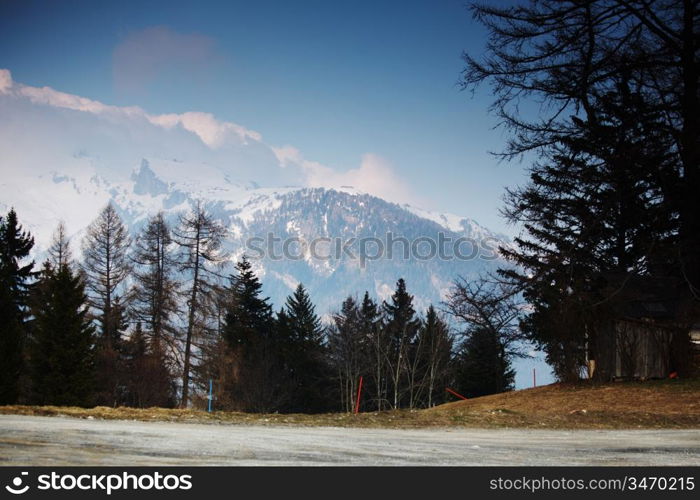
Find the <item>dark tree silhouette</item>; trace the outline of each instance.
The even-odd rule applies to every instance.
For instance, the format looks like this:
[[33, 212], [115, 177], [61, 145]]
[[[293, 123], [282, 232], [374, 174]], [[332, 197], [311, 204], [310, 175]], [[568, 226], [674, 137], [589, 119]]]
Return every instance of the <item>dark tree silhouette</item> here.
[[230, 285], [227, 291], [229, 295], [228, 306], [223, 329], [223, 336], [234, 355], [234, 362], [237, 366], [237, 378], [233, 386], [231, 398], [239, 408], [255, 411], [276, 411], [289, 398], [281, 383], [282, 363], [286, 364], [288, 360], [281, 360], [278, 339], [289, 334], [289, 326], [285, 317], [280, 317], [276, 326], [268, 298], [262, 296], [262, 285], [252, 269], [252, 264], [244, 257], [236, 266], [236, 274], [231, 276]]
[[456, 361], [456, 385], [459, 392], [467, 397], [476, 397], [513, 390], [514, 385], [514, 374], [504, 348], [502, 344], [492, 331], [486, 329], [476, 328], [465, 340]]
[[432, 305], [427, 310], [419, 332], [419, 343], [420, 349], [418, 355], [420, 362], [419, 366], [421, 370], [421, 387], [426, 406], [431, 407], [444, 400], [445, 388], [449, 379], [450, 362], [452, 357], [453, 337], [447, 324], [440, 316]]
[[285, 376], [291, 384], [290, 401], [287, 410], [293, 412], [305, 411], [315, 413], [327, 410], [331, 407], [330, 386], [330, 369], [327, 358], [327, 346], [325, 342], [325, 331], [318, 316], [315, 312], [315, 308], [304, 286], [300, 283], [293, 294], [288, 297], [285, 306], [287, 328], [290, 334], [286, 343], [285, 355], [288, 371]]
[[419, 320], [415, 317], [415, 310], [413, 306], [413, 296], [407, 292], [405, 281], [401, 278], [397, 281], [396, 288], [389, 302], [383, 302], [383, 308], [386, 319], [385, 326], [389, 342], [389, 351], [385, 357], [392, 386], [392, 403], [394, 408], [399, 408], [405, 395], [408, 391], [404, 382], [410, 363], [411, 358], [414, 354], [412, 347], [417, 335], [420, 324]]
[[34, 239], [28, 232], [24, 231], [18, 221], [16, 212], [12, 208], [5, 218], [0, 218], [0, 367], [0, 404], [11, 404], [16, 402], [19, 394], [19, 381], [23, 363], [23, 350], [27, 332], [28, 295], [31, 283], [38, 273], [33, 271], [34, 262], [22, 263], [28, 256], [34, 245]]
[[339, 386], [340, 407], [343, 411], [352, 412], [356, 404], [359, 377], [363, 374], [365, 366], [365, 344], [368, 340], [363, 334], [360, 312], [357, 302], [353, 297], [348, 297], [343, 302], [339, 312], [333, 315], [333, 324], [329, 329], [329, 355]]
[[[535, 157], [528, 186], [509, 191], [505, 213], [512, 222], [523, 224], [527, 233], [516, 240], [517, 249], [505, 248], [504, 253], [525, 271], [505, 270], [504, 275], [520, 285], [534, 308], [522, 326], [545, 349], [560, 378], [576, 378], [586, 355], [594, 353], [598, 339], [605, 335], [602, 318], [615, 312], [614, 298], [638, 275], [657, 278], [672, 276], [686, 283], [685, 304], [675, 321], [690, 324], [697, 316], [700, 281], [700, 151], [700, 110], [698, 88], [700, 76], [700, 12], [695, 1], [598, 0], [580, 1], [531, 0], [504, 7], [474, 5], [473, 13], [491, 33], [484, 56], [465, 55], [464, 88], [470, 88], [482, 82], [490, 82], [496, 97], [492, 109], [513, 135], [501, 156], [512, 158], [529, 152]], [[537, 113], [522, 113], [520, 103], [529, 100], [541, 103]]]
[[[94, 403], [95, 387], [95, 361], [94, 357], [95, 329], [90, 320], [84, 282], [80, 276], [72, 271], [69, 260], [57, 259], [62, 264], [56, 269], [47, 261], [32, 295], [33, 333], [30, 347], [32, 400], [34, 404], [45, 405], [90, 406]], [[64, 242], [64, 231], [59, 228], [54, 241], [54, 247], [61, 247]]]

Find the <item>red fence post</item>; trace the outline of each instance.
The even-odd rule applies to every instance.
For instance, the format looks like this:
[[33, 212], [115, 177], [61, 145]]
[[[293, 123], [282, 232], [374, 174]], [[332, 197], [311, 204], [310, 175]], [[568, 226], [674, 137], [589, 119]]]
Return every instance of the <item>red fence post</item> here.
[[360, 376], [357, 395], [356, 404], [354, 411], [354, 414], [358, 414], [360, 405], [362, 387], [363, 385], [363, 378], [364, 377]]

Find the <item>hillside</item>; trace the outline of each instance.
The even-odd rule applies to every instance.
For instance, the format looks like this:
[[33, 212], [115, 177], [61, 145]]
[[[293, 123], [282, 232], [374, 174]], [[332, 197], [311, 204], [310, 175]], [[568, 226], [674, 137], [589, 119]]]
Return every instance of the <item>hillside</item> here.
[[588, 383], [551, 385], [446, 404], [426, 411], [437, 419], [450, 419], [454, 424], [471, 425], [482, 423], [488, 426], [497, 425], [525, 427], [580, 428], [677, 428], [700, 427], [700, 379], [681, 381], [674, 380], [662, 381], [618, 383], [594, 385]]
[[455, 427], [482, 428], [546, 428], [569, 429], [700, 428], [700, 379], [591, 385], [587, 383], [571, 384], [554, 384], [537, 388], [494, 395], [442, 405], [431, 409], [414, 411], [404, 410], [379, 413], [365, 413], [357, 415], [338, 413], [317, 415], [249, 414], [230, 412], [214, 412], [210, 414], [197, 410], [113, 408], [98, 407], [91, 409], [52, 407], [10, 406], [0, 407], [0, 414], [63, 416], [94, 419], [116, 419], [150, 421], [170, 421], [244, 425], [245, 424], [392, 428]]

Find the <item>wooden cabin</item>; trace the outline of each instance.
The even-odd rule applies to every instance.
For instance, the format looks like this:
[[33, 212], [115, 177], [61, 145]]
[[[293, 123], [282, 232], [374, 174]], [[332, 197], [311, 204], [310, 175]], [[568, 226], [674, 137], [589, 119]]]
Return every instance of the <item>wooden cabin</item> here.
[[[594, 350], [591, 354], [595, 368], [594, 378], [601, 381], [618, 380], [640, 380], [668, 378], [673, 373], [693, 371], [693, 363], [697, 368], [700, 355], [700, 328], [691, 327], [683, 320], [687, 315], [678, 291], [683, 286], [670, 280], [649, 280], [638, 278], [627, 281], [625, 289], [619, 293], [607, 311], [608, 318], [596, 339]], [[696, 347], [698, 351], [692, 352]]]

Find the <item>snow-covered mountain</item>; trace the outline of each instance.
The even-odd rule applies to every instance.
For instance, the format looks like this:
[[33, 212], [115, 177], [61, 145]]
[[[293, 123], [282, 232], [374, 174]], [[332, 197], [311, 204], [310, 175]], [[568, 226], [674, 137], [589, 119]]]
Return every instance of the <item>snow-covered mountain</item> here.
[[[508, 240], [465, 217], [426, 211], [411, 205], [388, 202], [377, 194], [394, 193], [399, 181], [376, 158], [366, 157], [361, 167], [340, 173], [304, 158], [293, 146], [276, 147], [266, 144], [260, 134], [233, 123], [218, 121], [212, 114], [193, 112], [178, 114], [152, 115], [137, 107], [118, 107], [44, 87], [32, 87], [14, 82], [8, 70], [0, 70], [0, 211], [15, 207], [22, 223], [35, 235], [37, 258], [41, 258], [60, 219], [66, 223], [76, 254], [85, 229], [108, 202], [114, 203], [134, 236], [150, 216], [162, 210], [173, 223], [198, 200], [228, 231], [226, 246], [232, 263], [244, 253], [253, 259], [267, 292], [278, 307], [299, 281], [305, 283], [322, 314], [335, 310], [347, 294], [360, 294], [367, 290], [380, 300], [389, 297], [397, 279], [404, 277], [420, 308], [439, 301], [457, 275], [470, 276], [497, 265], [496, 248]], [[455, 241], [463, 258], [454, 257]], [[287, 248], [287, 257], [271, 255]]]
[[[37, 237], [37, 253], [43, 252], [58, 221], [64, 219], [76, 251], [87, 225], [109, 201], [114, 203], [133, 235], [138, 234], [148, 217], [162, 210], [174, 225], [178, 215], [189, 210], [197, 200], [228, 230], [225, 247], [232, 264], [245, 253], [252, 259], [273, 302], [279, 305], [300, 281], [308, 287], [321, 312], [331, 312], [349, 294], [361, 294], [365, 289], [382, 300], [390, 295], [398, 278], [405, 277], [420, 309], [441, 299], [456, 275], [469, 276], [497, 265], [497, 245], [507, 242], [506, 238], [492, 233], [471, 219], [425, 211], [411, 206], [394, 204], [348, 187], [340, 189], [308, 188], [265, 188], [233, 182], [217, 169], [207, 169], [202, 165], [186, 165], [175, 160], [140, 160], [126, 181], [113, 182], [96, 173], [82, 158], [75, 158], [79, 166], [69, 171], [52, 171], [35, 176], [20, 176], [0, 181], [3, 196], [0, 206], [4, 212], [14, 206], [23, 222]], [[460, 244], [461, 259], [454, 254], [455, 242]]]

